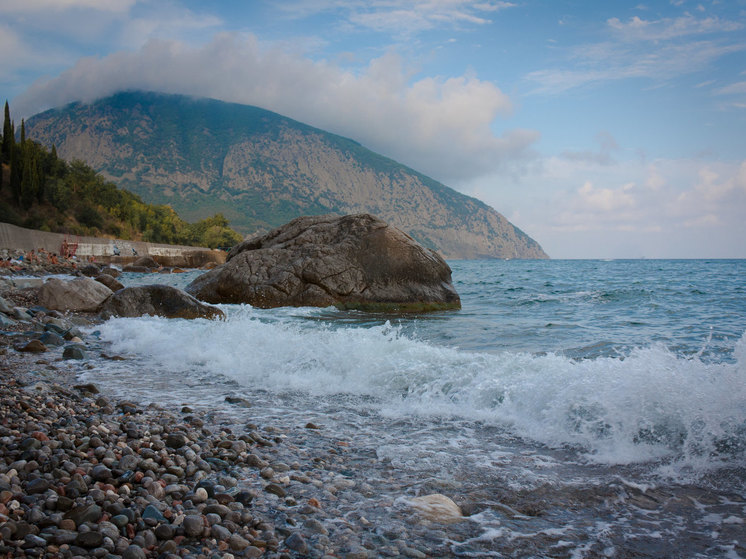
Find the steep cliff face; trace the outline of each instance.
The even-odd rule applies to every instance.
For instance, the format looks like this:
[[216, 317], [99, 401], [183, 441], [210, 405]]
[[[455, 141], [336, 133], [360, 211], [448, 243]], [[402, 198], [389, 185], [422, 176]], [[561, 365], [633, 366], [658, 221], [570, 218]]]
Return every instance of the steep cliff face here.
[[152, 203], [168, 203], [188, 220], [199, 219], [221, 210], [237, 230], [248, 234], [272, 229], [300, 215], [372, 213], [410, 234], [424, 245], [437, 250], [447, 258], [547, 258], [539, 244], [485, 204], [365, 148], [351, 140], [316, 129], [277, 114], [254, 107], [172, 95], [128, 91], [87, 105], [75, 104], [38, 114], [27, 121], [28, 136], [56, 148], [60, 156], [70, 160], [78, 157], [108, 177]]

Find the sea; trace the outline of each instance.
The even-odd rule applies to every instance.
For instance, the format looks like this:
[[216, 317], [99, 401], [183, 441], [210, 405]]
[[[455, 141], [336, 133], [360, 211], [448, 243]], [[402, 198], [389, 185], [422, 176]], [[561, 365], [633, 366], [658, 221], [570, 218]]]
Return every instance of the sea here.
[[[374, 314], [330, 308], [283, 308], [264, 310], [245, 305], [222, 305], [225, 321], [115, 318], [91, 328], [89, 338], [105, 352], [126, 356], [126, 361], [101, 360], [79, 374], [130, 400], [179, 409], [185, 405], [205, 412], [217, 426], [272, 425], [297, 449], [342, 445], [338, 474], [367, 491], [335, 494], [337, 511], [352, 519], [365, 518], [373, 543], [405, 533], [430, 557], [746, 557], [746, 260], [482, 260], [449, 262], [462, 310], [418, 315]], [[461, 506], [467, 520], [450, 525], [417, 527], [406, 506], [409, 498], [432, 493], [446, 494]], [[184, 288], [200, 271], [179, 274], [123, 274], [123, 284], [166, 283]], [[250, 403], [250, 407], [232, 405], [236, 397]]]

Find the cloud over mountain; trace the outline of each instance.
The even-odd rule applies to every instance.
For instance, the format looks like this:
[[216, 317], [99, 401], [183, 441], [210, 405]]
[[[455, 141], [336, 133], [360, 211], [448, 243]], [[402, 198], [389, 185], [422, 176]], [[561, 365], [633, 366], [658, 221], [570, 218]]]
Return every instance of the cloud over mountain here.
[[85, 57], [56, 78], [38, 81], [15, 101], [15, 111], [26, 114], [78, 100], [89, 101], [123, 90], [147, 90], [195, 95], [260, 106], [339, 134], [355, 138], [369, 148], [394, 157], [443, 181], [457, 181], [478, 176], [498, 168], [504, 161], [524, 158], [539, 135], [532, 130], [510, 130], [497, 137], [491, 126], [497, 117], [510, 115], [513, 107], [509, 97], [493, 84], [468, 74], [452, 78], [429, 77], [411, 81], [411, 71], [397, 54], [391, 52], [372, 60], [363, 71], [357, 73], [328, 62], [317, 62], [282, 47], [268, 47], [251, 34], [220, 33], [205, 45], [194, 47], [172, 40], [152, 40], [135, 52], [120, 51], [102, 58]]

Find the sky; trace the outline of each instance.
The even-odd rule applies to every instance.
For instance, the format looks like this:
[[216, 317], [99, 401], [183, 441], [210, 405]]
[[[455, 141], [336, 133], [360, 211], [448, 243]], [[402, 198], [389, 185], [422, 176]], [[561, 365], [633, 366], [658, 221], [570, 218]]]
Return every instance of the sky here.
[[290, 0], [279, 2], [256, 0], [0, 0], [0, 94], [9, 100], [14, 120], [74, 101], [92, 101], [120, 90], [138, 89], [194, 95], [259, 106], [349, 138], [490, 205], [539, 242], [551, 258], [746, 258], [746, 0], [664, 0], [633, 2], [606, 0]]

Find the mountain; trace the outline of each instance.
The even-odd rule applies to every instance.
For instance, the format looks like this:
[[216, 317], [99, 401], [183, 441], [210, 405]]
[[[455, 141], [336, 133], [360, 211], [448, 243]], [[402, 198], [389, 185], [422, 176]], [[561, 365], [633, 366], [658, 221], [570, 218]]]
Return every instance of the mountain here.
[[329, 133], [257, 107], [159, 93], [123, 92], [90, 104], [75, 103], [39, 114], [26, 121], [27, 136], [48, 146], [55, 145], [59, 155], [67, 160], [81, 159], [108, 178], [151, 203], [171, 205], [186, 220], [196, 220], [222, 211], [234, 228], [244, 234], [264, 232], [301, 215], [369, 212], [404, 230], [421, 243], [440, 252], [445, 258], [547, 258], [539, 244], [486, 204], [458, 192], [422, 174], [367, 149], [355, 141]]

